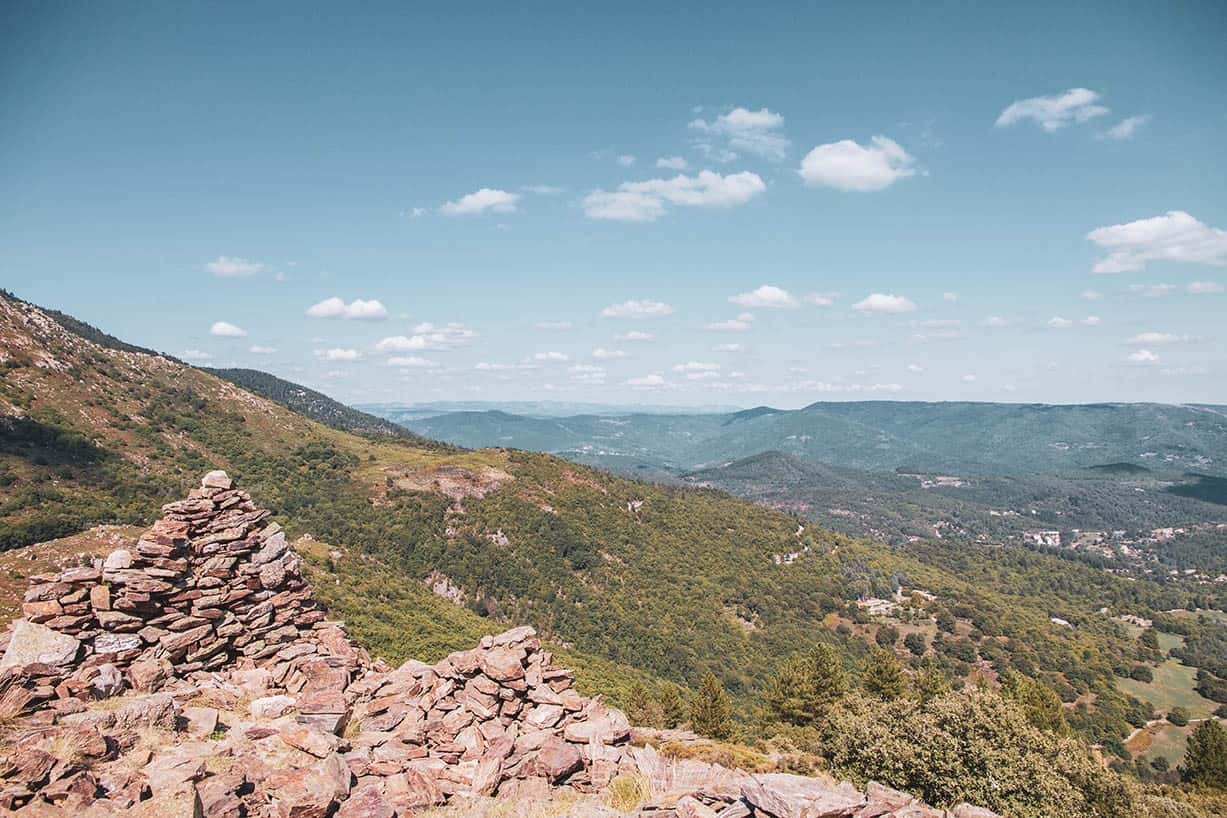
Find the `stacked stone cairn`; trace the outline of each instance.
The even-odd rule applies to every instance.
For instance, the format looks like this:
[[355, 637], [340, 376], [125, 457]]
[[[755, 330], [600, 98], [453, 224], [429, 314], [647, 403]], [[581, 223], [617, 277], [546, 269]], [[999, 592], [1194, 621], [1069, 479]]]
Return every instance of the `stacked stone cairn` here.
[[[410, 818], [419, 811], [457, 799], [472, 805], [487, 797], [522, 799], [562, 786], [577, 796], [596, 793], [616, 776], [638, 776], [658, 794], [642, 814], [696, 818], [894, 815], [885, 793], [911, 816], [942, 815], [886, 788], [863, 793], [850, 786], [791, 776], [753, 776], [700, 762], [662, 759], [649, 747], [631, 748], [626, 716], [574, 691], [571, 671], [555, 667], [531, 627], [514, 628], [431, 665], [412, 660], [394, 669], [356, 647], [316, 601], [282, 530], [220, 471], [214, 471], [184, 500], [163, 506], [164, 514], [132, 548], [113, 551], [103, 560], [32, 578], [20, 618], [0, 640], [0, 811], [37, 818], [101, 816], [243, 818]], [[599, 805], [566, 814], [610, 815]]]

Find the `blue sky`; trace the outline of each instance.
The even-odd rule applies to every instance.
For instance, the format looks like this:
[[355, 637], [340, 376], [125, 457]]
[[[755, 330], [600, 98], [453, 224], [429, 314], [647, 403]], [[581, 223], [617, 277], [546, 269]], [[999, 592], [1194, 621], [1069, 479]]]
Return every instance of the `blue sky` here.
[[838, 399], [1227, 401], [1227, 5], [1114, 3], [785, 4], [619, 4], [600, 9], [564, 4], [474, 4], [462, 9], [366, 4], [360, 9], [298, 4], [6, 4], [0, 12], [0, 283], [31, 301], [62, 309], [129, 340], [211, 365], [259, 367], [350, 401], [542, 399], [795, 406]]

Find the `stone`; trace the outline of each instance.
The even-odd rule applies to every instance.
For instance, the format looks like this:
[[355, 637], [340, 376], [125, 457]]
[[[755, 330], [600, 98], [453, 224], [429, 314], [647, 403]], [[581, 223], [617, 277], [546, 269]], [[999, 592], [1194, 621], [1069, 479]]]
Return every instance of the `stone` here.
[[[543, 776], [556, 785], [583, 767], [583, 758], [579, 749], [574, 745], [556, 736], [549, 736], [542, 744], [535, 761], [534, 768], [537, 773]], [[798, 818], [796, 815], [788, 818]]]
[[499, 682], [506, 682], [524, 678], [524, 669], [521, 662], [521, 653], [507, 648], [494, 648], [484, 653], [481, 659], [481, 671], [490, 678]]
[[341, 806], [337, 813], [335, 818], [396, 818], [396, 812], [384, 796], [382, 786], [375, 784], [368, 784], [354, 790]]
[[249, 710], [254, 719], [276, 719], [283, 715], [293, 708], [295, 704], [295, 699], [287, 695], [275, 695], [255, 699], [250, 703]]
[[232, 488], [232, 481], [224, 470], [214, 470], [205, 474], [201, 481], [202, 488], [216, 488], [226, 490]]
[[965, 803], [960, 803], [953, 808], [951, 815], [955, 818], [1001, 818], [998, 814], [982, 807], [975, 806]]
[[676, 814], [677, 818], [717, 818], [718, 813], [705, 804], [692, 796], [686, 795], [679, 799], [674, 806], [674, 810]]
[[108, 554], [104, 561], [103, 568], [108, 571], [128, 569], [132, 567], [133, 563], [133, 557], [130, 551], [126, 549], [116, 549]]
[[40, 663], [55, 667], [67, 666], [74, 661], [81, 649], [81, 642], [75, 637], [23, 619], [19, 619], [14, 622], [9, 643], [3, 657], [0, 661], [0, 669], [10, 667]]
[[336, 751], [338, 744], [336, 736], [310, 729], [300, 725], [287, 725], [282, 727], [279, 733], [281, 740], [290, 746], [303, 751], [318, 758], [325, 758]]
[[91, 680], [91, 691], [96, 698], [105, 699], [118, 695], [124, 690], [124, 678], [118, 667], [110, 663], [105, 663], [97, 667], [98, 674]]
[[194, 735], [208, 737], [218, 729], [219, 714], [216, 709], [209, 707], [185, 707], [182, 712], [183, 718], [185, 719], [187, 732]]
[[119, 653], [127, 651], [140, 649], [144, 643], [141, 637], [136, 634], [103, 633], [96, 637], [93, 644], [95, 652], [101, 654]]
[[741, 796], [756, 809], [776, 818], [835, 818], [852, 815], [866, 803], [866, 797], [849, 783], [828, 783], [818, 779], [783, 773], [771, 773], [751, 776], [741, 787]]
[[116, 726], [122, 728], [140, 728], [145, 727], [172, 731], [177, 727], [178, 707], [171, 695], [164, 693], [156, 693], [135, 698], [113, 711]]

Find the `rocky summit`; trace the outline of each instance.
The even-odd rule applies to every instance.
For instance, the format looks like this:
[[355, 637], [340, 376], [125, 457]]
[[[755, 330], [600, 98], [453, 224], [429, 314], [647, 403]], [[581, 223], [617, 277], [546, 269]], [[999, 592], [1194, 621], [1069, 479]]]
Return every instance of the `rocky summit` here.
[[0, 810], [27, 816], [207, 816], [211, 818], [406, 818], [447, 803], [467, 814], [482, 814], [493, 802], [501, 815], [518, 814], [536, 800], [566, 798], [562, 815], [618, 815], [600, 796], [617, 778], [637, 782], [642, 792], [631, 810], [655, 816], [809, 818], [824, 816], [987, 816], [991, 813], [964, 805], [951, 812], [932, 809], [895, 790], [782, 774], [754, 775], [697, 761], [663, 758], [649, 746], [634, 746], [625, 715], [575, 691], [571, 671], [556, 667], [531, 627], [514, 628], [431, 665], [411, 660], [394, 669], [355, 645], [315, 599], [281, 528], [221, 471], [212, 471], [186, 499], [163, 506], [163, 515], [132, 548], [115, 550], [104, 559], [31, 578], [22, 613], [4, 635], [0, 677], [0, 726], [6, 737], [0, 763]]

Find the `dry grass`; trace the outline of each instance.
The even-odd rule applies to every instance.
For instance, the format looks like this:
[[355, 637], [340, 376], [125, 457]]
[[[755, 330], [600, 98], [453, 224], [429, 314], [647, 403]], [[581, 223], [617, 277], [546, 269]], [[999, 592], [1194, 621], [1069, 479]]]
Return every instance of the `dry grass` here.
[[646, 776], [626, 774], [617, 776], [609, 783], [606, 794], [606, 803], [612, 808], [623, 813], [630, 813], [651, 798], [652, 793], [651, 782]]
[[743, 745], [711, 741], [699, 743], [666, 742], [657, 749], [666, 758], [691, 759], [747, 771], [753, 773], [765, 773], [775, 771], [778, 767], [775, 761], [763, 753]]

